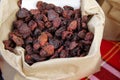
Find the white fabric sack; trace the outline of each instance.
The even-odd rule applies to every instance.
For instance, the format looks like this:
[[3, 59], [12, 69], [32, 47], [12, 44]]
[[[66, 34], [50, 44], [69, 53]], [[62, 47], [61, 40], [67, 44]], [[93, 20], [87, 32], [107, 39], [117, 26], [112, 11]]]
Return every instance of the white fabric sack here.
[[[78, 5], [81, 7], [82, 11], [82, 15], [93, 15], [93, 16], [89, 22], [88, 24], [89, 28], [90, 31], [94, 33], [94, 39], [89, 52], [87, 56], [83, 57], [74, 58], [70, 58], [52, 59], [47, 61], [39, 62], [36, 63], [31, 66], [28, 65], [24, 60], [24, 49], [20, 47], [17, 47], [16, 50], [17, 54], [15, 54], [9, 51], [4, 49], [4, 47], [3, 40], [4, 40], [8, 39], [8, 35], [11, 30], [11, 27], [12, 23], [15, 19], [17, 10], [18, 12], [17, 0], [2, 0], [0, 4], [0, 52], [4, 60], [1, 63], [0, 61], [1, 69], [3, 74], [4, 80], [79, 80], [79, 79], [92, 74], [100, 70], [101, 57], [100, 52], [100, 47], [103, 34], [104, 24], [105, 19], [104, 14], [102, 10], [95, 0], [43, 0], [43, 1], [55, 3], [55, 5], [63, 6], [64, 5], [70, 5], [76, 8], [78, 7]], [[34, 0], [23, 0], [23, 5], [21, 6], [28, 8], [28, 9], [35, 8], [35, 3], [38, 1]], [[24, 6], [28, 4], [31, 4], [30, 7]], [[32, 1], [33, 4], [29, 3]]]

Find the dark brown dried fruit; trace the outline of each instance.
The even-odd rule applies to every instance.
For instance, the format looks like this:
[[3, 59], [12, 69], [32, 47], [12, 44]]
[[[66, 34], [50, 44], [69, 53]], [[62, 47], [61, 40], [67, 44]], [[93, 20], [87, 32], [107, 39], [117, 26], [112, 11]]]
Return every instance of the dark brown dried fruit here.
[[37, 8], [41, 11], [46, 8], [47, 3], [40, 1], [38, 1], [36, 7], [37, 5]]
[[27, 53], [28, 54], [32, 54], [33, 53], [32, 48], [32, 46], [30, 45], [26, 45], [25, 49]]
[[61, 41], [60, 41], [57, 39], [49, 39], [49, 44], [53, 45], [55, 49], [59, 48], [61, 45]]
[[87, 29], [87, 24], [83, 22], [82, 23], [82, 28]]
[[53, 21], [55, 18], [59, 17], [59, 14], [57, 13], [53, 10], [48, 10], [48, 17], [49, 21]]
[[72, 32], [67, 31], [63, 31], [62, 34], [62, 39], [64, 39], [68, 36], [72, 34]]
[[12, 33], [9, 34], [10, 39], [12, 39], [15, 43], [17, 46], [22, 46], [24, 43], [23, 39], [19, 37]]
[[40, 14], [40, 11], [37, 9], [31, 9], [30, 12], [32, 15], [39, 14]]
[[56, 36], [61, 36], [62, 32], [65, 31], [65, 27], [60, 27], [55, 33]]
[[27, 54], [25, 56], [25, 61], [30, 65], [32, 65], [34, 62], [31, 57], [31, 55]]
[[44, 22], [42, 21], [37, 21], [38, 26], [41, 30], [45, 28]]
[[94, 34], [92, 32], [88, 32], [85, 37], [85, 40], [93, 40]]
[[34, 36], [37, 37], [41, 34], [41, 30], [37, 28], [36, 28], [33, 33]]
[[24, 38], [25, 38], [30, 35], [31, 31], [29, 27], [28, 28], [27, 24], [23, 23], [18, 30], [19, 30], [19, 32], [23, 37]]
[[41, 49], [39, 54], [41, 57], [45, 57], [49, 56], [45, 50]]
[[40, 56], [37, 54], [31, 54], [31, 58], [35, 61], [37, 61], [35, 62], [41, 61]]
[[26, 17], [30, 16], [29, 11], [27, 9], [23, 8], [21, 8], [17, 13], [17, 17], [20, 19], [26, 18]]
[[63, 50], [64, 46], [62, 46], [56, 51], [59, 53]]
[[48, 54], [49, 56], [54, 54], [54, 46], [52, 45], [47, 45], [42, 48], [47, 52], [47, 56]]
[[37, 26], [37, 23], [35, 21], [31, 20], [28, 24], [28, 25], [30, 28], [32, 32]]
[[5, 48], [5, 49], [9, 50], [13, 52], [14, 48], [14, 46], [12, 49], [11, 45], [12, 41], [10, 40], [5, 40], [3, 41]]
[[75, 20], [71, 22], [67, 28], [68, 31], [72, 31], [76, 29], [77, 27], [77, 21]]
[[60, 14], [62, 14], [63, 10], [61, 7], [55, 7], [55, 11]]
[[45, 23], [45, 25], [48, 29], [49, 28], [52, 26], [52, 23], [48, 21], [48, 22]]
[[13, 22], [14, 29], [15, 28], [19, 29], [18, 28], [23, 24], [23, 21], [21, 20], [17, 20]]
[[72, 10], [63, 10], [63, 14], [62, 12], [64, 18], [70, 19], [71, 17], [74, 13]]
[[53, 25], [56, 29], [57, 28], [59, 27], [61, 23], [61, 19], [58, 17], [59, 18], [55, 18], [53, 21]]
[[60, 58], [64, 58], [68, 57], [68, 52], [64, 50], [62, 50], [60, 54]]
[[39, 40], [34, 40], [33, 45], [34, 50], [38, 50], [40, 47], [41, 46], [39, 42], [37, 41]]
[[48, 38], [53, 38], [53, 35], [50, 33], [48, 32], [44, 32], [47, 34]]
[[77, 57], [78, 56], [79, 57], [81, 53], [81, 51], [77, 46], [76, 48], [70, 51], [71, 57]]
[[33, 9], [29, 11], [28, 10], [24, 8], [20, 8], [16, 15], [17, 19], [17, 20], [14, 21], [12, 27], [13, 25], [12, 31], [9, 35], [9, 40], [7, 40], [3, 41], [4, 45], [5, 45], [5, 49], [9, 50], [13, 52], [14, 52], [14, 48], [17, 46], [20, 46], [25, 49], [25, 61], [30, 65], [31, 65], [36, 62], [39, 62], [51, 59], [57, 58], [76, 57], [86, 56], [88, 53], [94, 37], [94, 35], [91, 31], [90, 33], [87, 25], [88, 19], [89, 16], [81, 16], [81, 10], [79, 9], [75, 9], [75, 11], [73, 7], [67, 5], [62, 8], [53, 4], [49, 4], [45, 2], [39, 1], [38, 1], [37, 5], [36, 5], [38, 9]]
[[48, 17], [47, 19], [46, 15], [43, 14], [43, 21], [46, 22], [48, 21]]
[[84, 38], [86, 34], [86, 30], [83, 30], [79, 32], [78, 35], [81, 39], [85, 39]]
[[71, 50], [75, 48], [75, 47], [79, 44], [74, 41], [70, 43], [69, 48]]
[[46, 43], [48, 39], [48, 37], [46, 33], [45, 32], [41, 33], [41, 34], [38, 38], [38, 40], [41, 46], [44, 46]]

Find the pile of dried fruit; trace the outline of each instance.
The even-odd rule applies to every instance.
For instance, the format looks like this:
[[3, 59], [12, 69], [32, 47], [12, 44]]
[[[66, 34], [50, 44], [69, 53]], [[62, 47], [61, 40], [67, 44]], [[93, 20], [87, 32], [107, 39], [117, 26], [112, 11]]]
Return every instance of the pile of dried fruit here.
[[13, 22], [13, 27], [12, 32], [9, 33], [9, 40], [6, 40], [4, 41], [5, 49], [12, 51], [14, 51], [14, 49], [16, 46], [20, 46], [24, 48], [26, 52], [25, 53], [25, 61], [30, 65], [31, 65], [36, 62], [43, 61], [55, 58], [64, 58], [75, 57], [79, 57], [87, 55], [89, 50], [94, 36], [93, 33], [89, 32], [87, 25], [88, 19], [88, 17], [87, 16], [81, 17], [81, 13], [80, 9], [75, 9], [74, 11], [74, 8], [69, 6], [64, 6], [63, 8], [56, 6], [52, 4], [48, 4], [44, 2], [39, 1], [37, 4], [37, 8], [39, 9], [33, 9], [29, 11], [27, 9], [23, 8], [22, 8], [16, 13], [17, 18], [18, 19]]

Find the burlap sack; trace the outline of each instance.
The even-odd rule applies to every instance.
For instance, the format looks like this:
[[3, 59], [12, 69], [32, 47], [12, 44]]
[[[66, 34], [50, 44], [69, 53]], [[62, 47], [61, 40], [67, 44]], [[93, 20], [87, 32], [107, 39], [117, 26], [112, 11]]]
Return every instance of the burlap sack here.
[[[54, 3], [55, 1], [57, 4], [57, 1], [59, 2], [58, 5], [62, 2], [66, 3], [66, 5], [70, 5], [69, 3], [76, 5], [80, 4], [82, 11], [82, 15], [93, 15], [93, 16], [89, 22], [88, 24], [90, 31], [94, 33], [94, 39], [92, 44], [88, 55], [84, 57], [76, 58], [70, 58], [54, 59], [42, 62], [40, 62], [36, 63], [31, 66], [28, 65], [24, 60], [24, 49], [20, 47], [18, 47], [15, 49], [17, 53], [18, 54], [15, 54], [9, 51], [4, 49], [4, 45], [2, 41], [8, 39], [8, 34], [11, 30], [11, 26], [14, 19], [15, 21], [15, 16], [16, 12], [18, 9], [17, 4], [17, 0], [3, 0], [1, 1], [0, 10], [0, 51], [2, 56], [4, 60], [0, 63], [3, 76], [5, 80], [79, 80], [79, 79], [92, 74], [100, 70], [101, 55], [100, 54], [100, 46], [102, 38], [104, 26], [104, 22], [105, 20], [103, 11], [101, 9], [95, 0], [43, 0], [44, 1], [50, 1]], [[30, 1], [34, 1], [32, 0], [26, 0], [27, 2]]]
[[104, 37], [103, 35], [104, 39], [118, 41], [120, 41], [120, 0], [104, 0], [103, 5], [102, 3], [102, 7], [105, 13], [106, 17], [106, 22], [105, 20], [106, 24], [105, 22]]

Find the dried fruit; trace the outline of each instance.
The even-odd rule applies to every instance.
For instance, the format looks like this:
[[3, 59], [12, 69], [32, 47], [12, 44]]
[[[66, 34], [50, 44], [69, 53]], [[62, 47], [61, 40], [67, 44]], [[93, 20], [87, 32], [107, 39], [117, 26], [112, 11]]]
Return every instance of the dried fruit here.
[[56, 17], [53, 21], [53, 27], [58, 28], [60, 26], [61, 20], [59, 17], [57, 19]]
[[39, 14], [40, 14], [40, 11], [37, 9], [31, 9], [30, 12], [32, 15]]
[[42, 48], [47, 52], [47, 56], [48, 54], [49, 56], [54, 54], [54, 46], [52, 45], [47, 45]]
[[92, 32], [88, 32], [85, 37], [85, 40], [92, 40], [94, 36]]
[[31, 20], [28, 24], [28, 25], [30, 28], [32, 32], [37, 26], [37, 23], [35, 21]]
[[75, 47], [79, 44], [74, 41], [70, 43], [69, 48], [71, 50], [75, 48]]
[[38, 38], [38, 40], [41, 46], [44, 46], [48, 39], [48, 37], [46, 33], [44, 32], [42, 33], [41, 34]]
[[28, 10], [24, 8], [22, 8], [17, 12], [17, 16], [19, 19], [23, 19], [29, 16], [30, 15]]
[[23, 39], [19, 37], [12, 33], [9, 34], [10, 39], [12, 39], [15, 43], [17, 46], [22, 46], [24, 43]]
[[8, 40], [4, 40], [3, 42], [5, 46], [5, 49], [9, 50], [13, 52], [14, 52], [14, 48], [17, 46], [19, 46], [25, 49], [25, 61], [30, 65], [31, 65], [36, 62], [39, 62], [51, 59], [57, 58], [82, 57], [87, 55], [88, 53], [94, 37], [94, 34], [91, 32], [89, 32], [87, 24], [88, 20], [88, 16], [81, 16], [81, 10], [79, 9], [75, 9], [75, 11], [73, 7], [67, 5], [62, 8], [53, 4], [49, 4], [45, 2], [39, 1], [38, 1], [36, 7], [37, 5], [37, 9], [33, 9], [29, 11], [28, 10], [24, 8], [20, 8], [16, 15], [17, 18], [18, 19], [14, 21], [12, 27], [13, 25], [12, 31], [9, 35], [9, 39]]
[[48, 17], [49, 21], [53, 21], [55, 18], [59, 17], [59, 14], [57, 13], [53, 10], [48, 10]]
[[84, 38], [86, 34], [86, 30], [83, 30], [79, 32], [78, 35], [81, 39], [85, 39]]
[[23, 23], [18, 30], [19, 30], [19, 32], [23, 37], [24, 38], [28, 37], [31, 33], [31, 31], [29, 27], [28, 27], [26, 23]]
[[62, 39], [64, 39], [68, 36], [72, 34], [72, 32], [67, 31], [63, 31], [62, 34]]
[[68, 31], [72, 31], [76, 29], [77, 27], [77, 21], [75, 20], [71, 22], [67, 28]]

